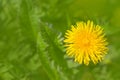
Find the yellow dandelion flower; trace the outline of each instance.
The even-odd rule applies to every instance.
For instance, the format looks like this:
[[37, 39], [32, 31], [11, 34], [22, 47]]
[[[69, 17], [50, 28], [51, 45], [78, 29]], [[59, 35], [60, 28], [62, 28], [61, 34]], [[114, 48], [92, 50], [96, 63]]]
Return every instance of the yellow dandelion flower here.
[[90, 61], [93, 61], [94, 65], [95, 64], [102, 60], [104, 56], [107, 52], [108, 51], [107, 44], [108, 44], [106, 40], [105, 35], [103, 32], [103, 28], [102, 30], [101, 26], [97, 25], [94, 25], [92, 21], [87, 21], [87, 23], [83, 22], [79, 22], [75, 24], [77, 25], [73, 26], [72, 24], [71, 29], [72, 30], [67, 30], [67, 32], [65, 34], [65, 40], [64, 40], [66, 48], [66, 53], [70, 56], [75, 58], [75, 61], [81, 64], [84, 63], [86, 65], [88, 65]]

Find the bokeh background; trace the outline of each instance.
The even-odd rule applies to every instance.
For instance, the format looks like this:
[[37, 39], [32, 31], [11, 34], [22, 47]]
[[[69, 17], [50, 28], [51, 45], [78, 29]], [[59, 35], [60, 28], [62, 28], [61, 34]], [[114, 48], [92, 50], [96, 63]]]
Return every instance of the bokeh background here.
[[[0, 80], [120, 80], [120, 0], [0, 0]], [[66, 55], [63, 41], [65, 32], [68, 29], [70, 29], [70, 26], [75, 24], [76, 22], [80, 21], [84, 21], [86, 22], [88, 20], [92, 20], [95, 24], [99, 24], [103, 27], [106, 34], [107, 41], [109, 42], [109, 51], [104, 60], [101, 62], [95, 65], [91, 62], [89, 66], [85, 66], [84, 64], [81, 65], [75, 62], [73, 58], [70, 58]]]

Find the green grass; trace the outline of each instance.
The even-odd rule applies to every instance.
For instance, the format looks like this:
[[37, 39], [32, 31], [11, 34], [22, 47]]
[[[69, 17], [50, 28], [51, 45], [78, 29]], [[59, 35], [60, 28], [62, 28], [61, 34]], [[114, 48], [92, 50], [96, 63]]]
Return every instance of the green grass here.
[[[120, 63], [119, 65], [120, 57], [120, 22], [120, 1], [118, 0], [0, 0], [0, 80], [119, 80], [120, 78]], [[109, 44], [109, 51], [104, 60], [96, 65], [92, 64], [91, 62], [89, 66], [81, 65], [75, 62], [70, 58], [66, 55], [63, 41], [65, 32], [68, 29], [70, 29], [70, 25], [74, 24], [78, 21], [88, 21], [86, 20], [91, 20], [100, 25], [104, 28]]]

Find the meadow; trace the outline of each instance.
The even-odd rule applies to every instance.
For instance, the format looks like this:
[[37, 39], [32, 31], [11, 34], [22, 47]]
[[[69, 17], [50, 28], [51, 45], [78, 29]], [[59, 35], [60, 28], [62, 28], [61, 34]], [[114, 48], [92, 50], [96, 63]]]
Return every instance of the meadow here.
[[[120, 80], [120, 0], [0, 0], [0, 80]], [[66, 49], [65, 49], [63, 40], [65, 39], [65, 34], [66, 30], [70, 29], [71, 25], [75, 25], [77, 21], [78, 22], [81, 21], [88, 22], [86, 21], [90, 20], [99, 25], [103, 28], [106, 35], [105, 37], [107, 38], [108, 46], [107, 46], [109, 50], [102, 61], [94, 65], [91, 61], [88, 66], [74, 62], [74, 58], [69, 57], [66, 53]]]

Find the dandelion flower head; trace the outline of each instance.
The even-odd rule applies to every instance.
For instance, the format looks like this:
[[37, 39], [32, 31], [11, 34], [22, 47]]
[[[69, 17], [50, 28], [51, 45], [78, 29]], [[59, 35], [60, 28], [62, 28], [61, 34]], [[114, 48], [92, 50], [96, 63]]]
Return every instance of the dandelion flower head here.
[[66, 52], [69, 56], [74, 57], [75, 61], [76, 62], [81, 63], [79, 64], [85, 63], [83, 64], [88, 65], [90, 62], [91, 61], [95, 64], [101, 61], [106, 53], [107, 53], [108, 50], [107, 45], [108, 44], [106, 40], [105, 35], [103, 32], [103, 28], [102, 27], [98, 25], [94, 25], [93, 22], [93, 21], [88, 20], [86, 24], [85, 22], [81, 22], [75, 23], [77, 24], [73, 26], [72, 24], [71, 29], [72, 30], [67, 30], [65, 34], [65, 38], [64, 40], [66, 48]]

